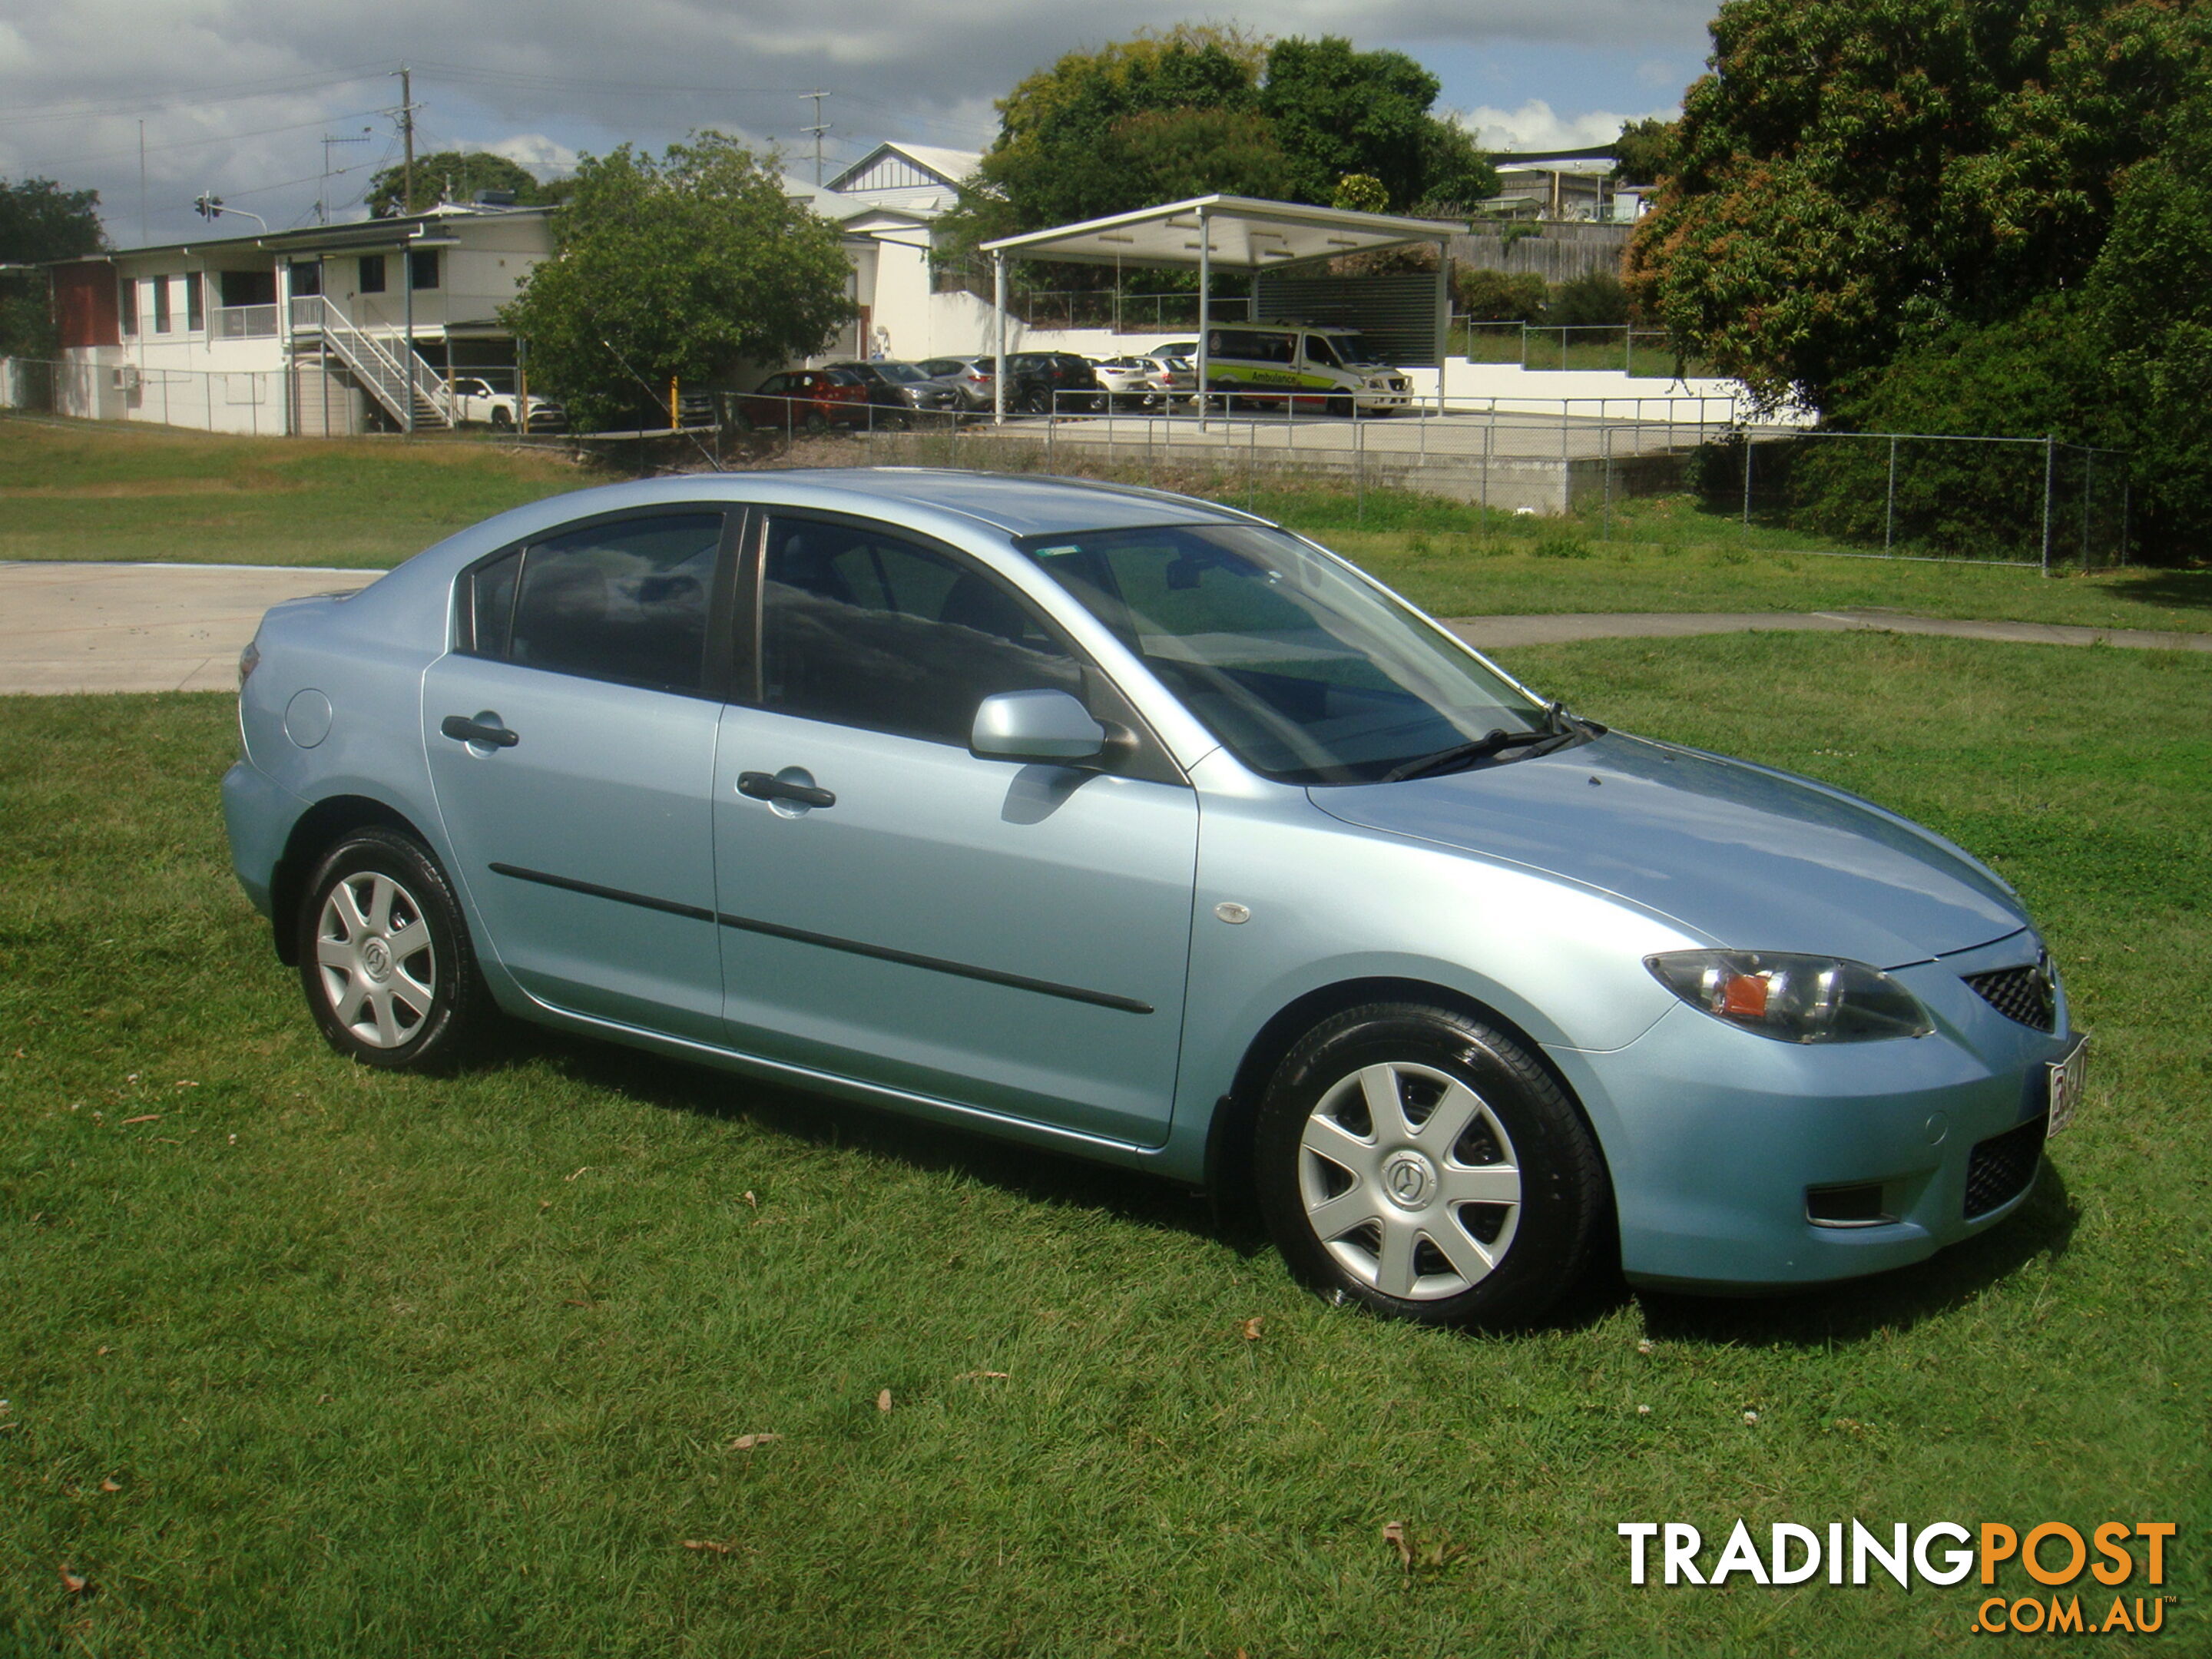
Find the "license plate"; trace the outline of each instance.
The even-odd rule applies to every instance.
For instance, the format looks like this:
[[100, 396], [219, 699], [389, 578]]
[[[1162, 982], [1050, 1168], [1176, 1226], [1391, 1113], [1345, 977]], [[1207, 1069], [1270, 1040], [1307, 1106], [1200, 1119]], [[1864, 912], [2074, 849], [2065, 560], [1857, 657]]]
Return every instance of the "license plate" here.
[[2049, 1110], [2046, 1139], [2057, 1135], [2071, 1123], [2085, 1086], [2087, 1037], [2081, 1036], [2063, 1060], [2048, 1063], [2049, 1080]]

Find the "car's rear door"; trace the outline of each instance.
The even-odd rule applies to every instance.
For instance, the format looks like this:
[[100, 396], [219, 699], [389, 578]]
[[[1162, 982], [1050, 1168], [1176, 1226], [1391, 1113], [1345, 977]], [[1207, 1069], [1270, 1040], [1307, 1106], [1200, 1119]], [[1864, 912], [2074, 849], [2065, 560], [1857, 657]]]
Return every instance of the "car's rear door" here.
[[586, 520], [483, 561], [462, 579], [460, 647], [430, 666], [423, 687], [423, 738], [447, 840], [486, 936], [481, 942], [531, 994], [560, 1009], [711, 1042], [721, 1032], [720, 958], [714, 916], [711, 793], [726, 648], [729, 571], [725, 552], [738, 515], [711, 503]]
[[769, 515], [744, 588], [760, 596], [757, 660], [737, 670], [754, 695], [725, 710], [716, 771], [714, 829], [730, 1041], [740, 1048], [830, 1073], [1142, 1146], [1165, 1139], [1178, 1060], [1198, 827], [1195, 793], [1140, 731], [1127, 760], [1110, 773], [978, 759], [965, 747], [976, 703], [994, 692], [1059, 686], [1133, 729], [1135, 714], [1010, 586], [958, 554], [878, 524], [783, 513]]

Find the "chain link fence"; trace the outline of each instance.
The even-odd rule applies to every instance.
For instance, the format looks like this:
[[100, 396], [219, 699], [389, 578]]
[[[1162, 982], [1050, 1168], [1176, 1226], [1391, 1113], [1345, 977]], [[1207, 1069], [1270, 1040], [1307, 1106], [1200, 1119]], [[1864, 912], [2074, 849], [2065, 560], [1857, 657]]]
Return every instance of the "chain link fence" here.
[[1887, 556], [1971, 560], [2094, 570], [2129, 562], [2134, 501], [2124, 453], [2041, 439], [1809, 431], [1752, 442], [1739, 433], [1699, 453], [1688, 482], [1709, 509], [1735, 512], [1743, 524], [1840, 540]]

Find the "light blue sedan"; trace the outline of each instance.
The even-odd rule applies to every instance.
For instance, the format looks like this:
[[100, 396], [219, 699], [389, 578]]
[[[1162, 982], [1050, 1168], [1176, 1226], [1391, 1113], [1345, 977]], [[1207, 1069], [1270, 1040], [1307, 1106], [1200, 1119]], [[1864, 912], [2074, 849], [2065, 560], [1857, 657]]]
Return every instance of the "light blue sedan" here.
[[2021, 1204], [2080, 1092], [2083, 1052], [2046, 953], [2013, 890], [1957, 847], [1863, 799], [1768, 769], [1605, 730], [1527, 690], [1348, 563], [1261, 520], [1193, 499], [1061, 480], [882, 469], [672, 478], [559, 497], [502, 514], [428, 550], [355, 596], [300, 600], [271, 610], [241, 663], [243, 755], [222, 789], [236, 870], [333, 1047], [372, 1066], [451, 1066], [495, 1011], [1250, 1197], [1293, 1270], [1328, 1295], [1426, 1322], [1507, 1325], [1532, 1320], [1610, 1250], [1632, 1282], [1706, 1288], [1808, 1284], [1896, 1267], [1996, 1224]]

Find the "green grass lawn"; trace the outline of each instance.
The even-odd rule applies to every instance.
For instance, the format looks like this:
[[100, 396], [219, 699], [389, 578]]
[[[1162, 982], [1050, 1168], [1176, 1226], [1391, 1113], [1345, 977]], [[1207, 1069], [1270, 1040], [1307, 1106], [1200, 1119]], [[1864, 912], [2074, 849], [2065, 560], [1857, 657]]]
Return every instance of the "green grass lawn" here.
[[[2136, 569], [2050, 579], [2019, 568], [1827, 556], [1837, 546], [1699, 510], [1686, 496], [1617, 503], [1609, 520], [1589, 512], [1567, 519], [1518, 518], [1437, 497], [1380, 490], [1358, 495], [1320, 487], [1246, 493], [1245, 479], [1194, 477], [1171, 482], [1265, 514], [1339, 548], [1437, 615], [1678, 611], [1795, 611], [1874, 607], [1935, 616], [2212, 631], [2212, 569]], [[253, 439], [0, 416], [0, 559], [114, 559], [387, 568], [466, 525], [526, 501], [627, 476], [577, 465], [560, 448], [526, 452], [473, 438], [349, 440]], [[846, 444], [828, 440], [808, 453], [831, 465], [865, 459]], [[688, 444], [665, 459], [696, 465]]]
[[243, 438], [164, 428], [0, 416], [0, 558], [225, 562], [386, 568], [457, 530], [514, 505], [599, 482], [556, 452], [528, 453], [469, 438], [319, 440]]
[[[1298, 1656], [1899, 1656], [1972, 1652], [1979, 1588], [1630, 1589], [1617, 1522], [1767, 1522], [2174, 1520], [2166, 1632], [2078, 1644], [2099, 1654], [2205, 1652], [2212, 1498], [2211, 1048], [2193, 975], [2212, 953], [2212, 659], [1883, 636], [1761, 636], [1588, 644], [1512, 653], [1514, 670], [1608, 722], [1754, 756], [1857, 788], [1958, 837], [2016, 882], [2048, 932], [2095, 1042], [2089, 1100], [2023, 1214], [1971, 1245], [1881, 1280], [1773, 1302], [1613, 1294], [1536, 1335], [1465, 1338], [1398, 1327], [1322, 1305], [1173, 1188], [608, 1048], [527, 1035], [449, 1081], [373, 1074], [326, 1051], [227, 871], [214, 791], [236, 739], [228, 697], [13, 699], [0, 706], [0, 1652], [153, 1655]], [[1417, 1551], [1407, 1572], [1382, 1531], [1396, 1522]]]

